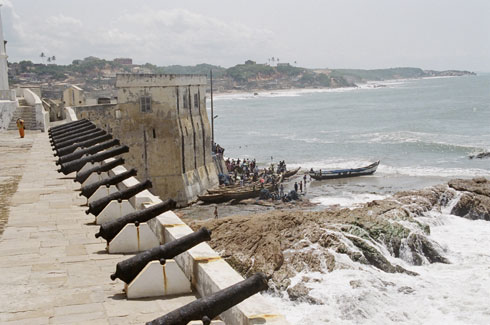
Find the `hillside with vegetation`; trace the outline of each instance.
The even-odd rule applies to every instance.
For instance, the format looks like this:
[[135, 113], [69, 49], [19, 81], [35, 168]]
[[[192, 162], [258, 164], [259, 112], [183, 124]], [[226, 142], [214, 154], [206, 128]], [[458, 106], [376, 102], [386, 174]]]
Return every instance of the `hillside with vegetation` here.
[[45, 64], [35, 63], [28, 61], [9, 63], [9, 78], [12, 85], [39, 85], [44, 89], [64, 88], [67, 84], [75, 84], [90, 92], [99, 92], [107, 95], [116, 94], [114, 89], [116, 74], [121, 73], [192, 74], [205, 74], [209, 77], [211, 69], [213, 71], [214, 83], [216, 91], [254, 91], [299, 88], [324, 88], [353, 87], [357, 84], [372, 81], [428, 77], [433, 76], [458, 76], [474, 73], [466, 71], [442, 71], [424, 70], [417, 68], [397, 68], [366, 70], [358, 69], [310, 69], [291, 65], [287, 63], [267, 64], [262, 64], [249, 60], [244, 63], [228, 68], [204, 63], [192, 66], [173, 65], [167, 66], [159, 66], [148, 63], [141, 65], [122, 63], [117, 60], [107, 60], [94, 57], [88, 57], [81, 60], [74, 60], [71, 64], [65, 65], [56, 64], [50, 60]]

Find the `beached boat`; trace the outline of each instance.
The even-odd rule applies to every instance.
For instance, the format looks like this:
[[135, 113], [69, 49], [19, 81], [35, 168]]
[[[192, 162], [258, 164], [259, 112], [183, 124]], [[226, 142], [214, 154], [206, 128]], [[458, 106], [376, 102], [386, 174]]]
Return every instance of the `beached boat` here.
[[267, 183], [262, 187], [259, 185], [255, 186], [239, 187], [235, 189], [231, 189], [226, 191], [216, 192], [211, 193], [203, 195], [198, 195], [198, 199], [206, 203], [220, 203], [232, 200], [242, 200], [257, 197], [259, 196], [262, 189], [266, 189], [270, 191], [274, 191], [277, 190], [277, 186], [282, 180], [282, 178], [278, 178], [274, 183]]
[[287, 170], [287, 171], [283, 173], [283, 178], [288, 178], [294, 175], [299, 171], [301, 167], [296, 168], [298, 169], [291, 170]]
[[325, 170], [311, 171], [309, 173], [310, 177], [316, 180], [336, 179], [337, 178], [353, 177], [373, 174], [376, 171], [380, 161], [378, 161], [365, 167], [346, 169]]

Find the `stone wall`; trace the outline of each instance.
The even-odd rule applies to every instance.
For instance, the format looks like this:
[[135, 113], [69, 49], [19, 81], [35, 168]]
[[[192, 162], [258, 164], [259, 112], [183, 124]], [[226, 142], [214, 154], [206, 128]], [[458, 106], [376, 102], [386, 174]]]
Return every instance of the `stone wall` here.
[[216, 168], [211, 155], [211, 132], [206, 110], [205, 97], [206, 77], [198, 75], [163, 75], [126, 74], [117, 76], [118, 105], [99, 105], [78, 107], [74, 108], [78, 118], [88, 118], [102, 128], [110, 132], [131, 148], [126, 158], [126, 166], [139, 169], [139, 178], [149, 178], [153, 183], [153, 192], [163, 198], [173, 198], [181, 205], [185, 205], [194, 200], [208, 188], [218, 183]]
[[0, 130], [6, 130], [8, 127], [14, 113], [17, 107], [17, 103], [16, 101], [4, 100], [0, 100]]

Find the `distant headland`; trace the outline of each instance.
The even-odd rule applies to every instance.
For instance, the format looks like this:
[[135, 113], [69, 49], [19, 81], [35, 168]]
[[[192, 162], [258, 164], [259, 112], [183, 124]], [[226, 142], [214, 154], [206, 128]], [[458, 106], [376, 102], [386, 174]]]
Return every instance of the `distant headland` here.
[[134, 64], [130, 58], [120, 58], [112, 60], [101, 59], [94, 57], [88, 57], [82, 60], [74, 60], [71, 64], [65, 65], [54, 64], [52, 60], [46, 64], [36, 63], [29, 61], [9, 62], [9, 79], [11, 85], [38, 85], [46, 91], [56, 91], [70, 84], [74, 84], [95, 95], [110, 96], [115, 96], [115, 78], [117, 73], [198, 74], [205, 74], [209, 78], [211, 69], [213, 73], [213, 87], [216, 92], [245, 91], [253, 92], [267, 90], [274, 90], [300, 88], [327, 88], [354, 87], [362, 83], [385, 80], [474, 75], [474, 72], [454, 70], [439, 71], [408, 67], [366, 70], [360, 69], [331, 69], [327, 68], [311, 69], [300, 67], [295, 64], [286, 63], [264, 64], [249, 60], [229, 68], [207, 64], [200, 64], [192, 66], [173, 65], [169, 66], [158, 66], [148, 63], [141, 65]]

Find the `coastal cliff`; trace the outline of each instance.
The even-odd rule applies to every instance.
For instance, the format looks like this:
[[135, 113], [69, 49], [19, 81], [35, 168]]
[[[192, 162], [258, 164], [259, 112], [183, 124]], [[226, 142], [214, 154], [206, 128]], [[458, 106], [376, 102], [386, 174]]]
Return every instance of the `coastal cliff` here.
[[204, 225], [213, 231], [211, 246], [216, 250], [238, 271], [245, 276], [261, 271], [269, 275], [278, 290], [287, 291], [290, 299], [302, 299], [312, 303], [317, 303], [314, 298], [308, 296], [309, 288], [304, 284], [314, 280], [305, 277], [298, 283], [292, 285], [291, 278], [303, 271], [324, 273], [339, 269], [352, 267], [345, 259], [358, 263], [370, 265], [382, 271], [391, 273], [400, 272], [416, 276], [415, 272], [399, 265], [401, 259], [409, 265], [420, 265], [430, 263], [452, 263], [444, 255], [444, 249], [430, 237], [430, 227], [426, 220], [433, 217], [433, 213], [443, 211], [467, 218], [489, 220], [490, 202], [490, 182], [484, 178], [477, 178], [472, 180], [451, 180], [448, 185], [441, 185], [421, 190], [400, 192], [387, 199], [373, 201], [355, 209], [330, 209], [319, 212], [291, 211], [276, 211], [269, 213], [195, 222], [190, 225], [196, 229]]

